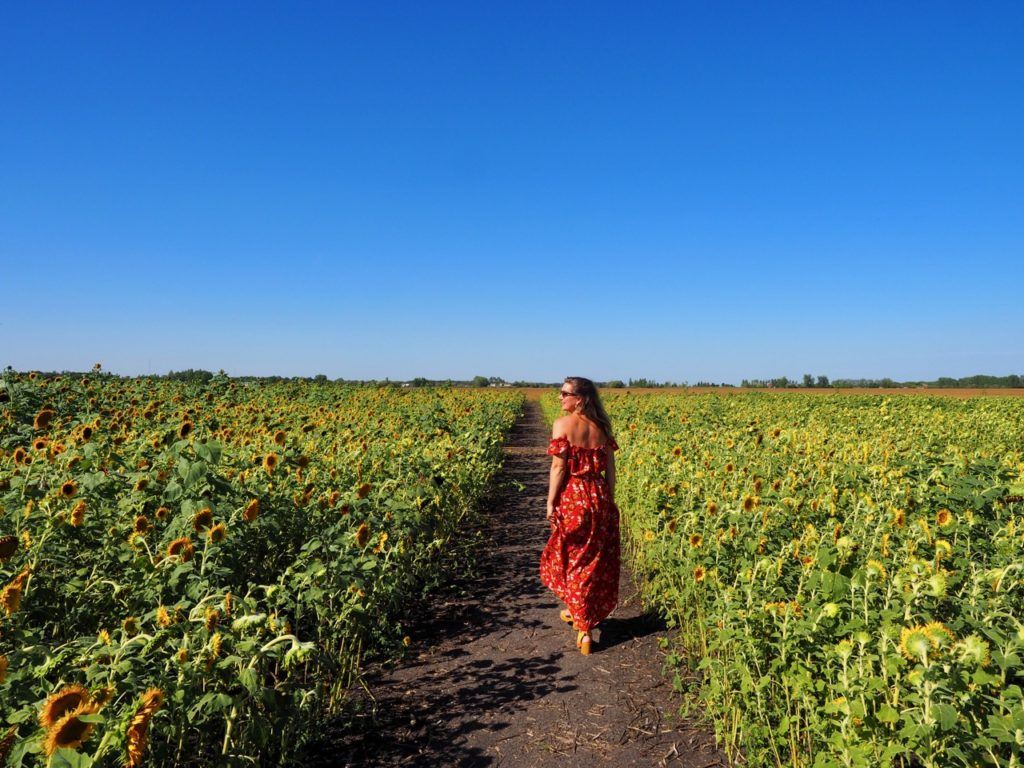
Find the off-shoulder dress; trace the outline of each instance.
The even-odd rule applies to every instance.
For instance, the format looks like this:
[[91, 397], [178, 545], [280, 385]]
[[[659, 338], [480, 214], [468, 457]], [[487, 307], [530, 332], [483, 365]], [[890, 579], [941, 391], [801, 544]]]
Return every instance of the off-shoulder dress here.
[[[591, 629], [610, 614], [617, 604], [620, 563], [619, 511], [612, 498], [609, 485], [604, 474], [607, 467], [606, 446], [591, 448], [572, 445], [564, 436], [551, 439], [547, 454], [566, 457], [569, 475], [556, 503], [551, 524], [553, 530], [540, 559], [540, 574], [542, 582], [566, 603], [573, 618], [574, 628], [580, 631]], [[618, 445], [612, 440], [609, 444], [612, 450], [618, 450]]]

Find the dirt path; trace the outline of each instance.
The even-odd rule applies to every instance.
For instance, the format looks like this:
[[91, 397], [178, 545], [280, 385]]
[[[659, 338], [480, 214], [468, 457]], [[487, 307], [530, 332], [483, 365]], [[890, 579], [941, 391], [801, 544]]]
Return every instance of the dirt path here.
[[614, 765], [702, 768], [728, 765], [709, 733], [677, 721], [674, 693], [661, 673], [663, 656], [656, 639], [666, 633], [664, 626], [641, 613], [639, 598], [628, 573], [621, 575], [619, 607], [602, 625], [595, 651], [586, 658], [575, 649], [575, 634], [558, 618], [559, 602], [538, 580], [539, 556], [549, 533], [544, 513], [550, 459], [545, 454], [549, 436], [537, 403], [530, 401], [512, 433], [486, 532], [493, 545], [482, 553], [477, 578], [470, 583], [455, 584], [413, 613], [412, 637], [419, 652], [393, 668], [371, 670], [366, 684], [376, 701], [376, 709], [359, 718], [355, 727], [330, 728], [306, 766], [426, 765], [518, 768]]

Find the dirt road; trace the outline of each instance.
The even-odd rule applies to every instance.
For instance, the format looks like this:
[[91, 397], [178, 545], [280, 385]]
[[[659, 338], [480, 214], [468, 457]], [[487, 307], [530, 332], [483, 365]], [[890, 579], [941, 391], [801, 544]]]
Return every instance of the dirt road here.
[[643, 614], [630, 574], [622, 572], [619, 607], [602, 625], [593, 654], [585, 658], [575, 649], [575, 634], [558, 618], [559, 602], [538, 580], [539, 556], [549, 532], [544, 513], [550, 458], [544, 453], [549, 437], [537, 403], [531, 401], [512, 433], [485, 530], [488, 543], [480, 555], [477, 579], [452, 585], [415, 611], [413, 657], [391, 668], [372, 669], [366, 682], [377, 706], [343, 729], [328, 729], [306, 766], [430, 765], [520, 768], [616, 765], [703, 768], [728, 765], [709, 733], [675, 719], [676, 696], [661, 671], [664, 656], [657, 641], [667, 632], [659, 621]]

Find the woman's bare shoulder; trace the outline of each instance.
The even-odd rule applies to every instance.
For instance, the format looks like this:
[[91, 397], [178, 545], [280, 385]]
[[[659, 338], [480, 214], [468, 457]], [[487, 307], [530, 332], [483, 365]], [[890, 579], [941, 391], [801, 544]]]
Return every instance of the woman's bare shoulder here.
[[552, 432], [552, 438], [563, 437], [568, 437], [570, 432], [570, 428], [574, 420], [572, 415], [566, 415], [555, 419], [553, 423]]

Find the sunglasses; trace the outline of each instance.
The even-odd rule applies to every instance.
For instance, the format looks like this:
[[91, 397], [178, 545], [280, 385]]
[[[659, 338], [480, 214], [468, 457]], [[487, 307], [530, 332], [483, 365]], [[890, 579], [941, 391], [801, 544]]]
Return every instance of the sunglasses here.
[[573, 392], [559, 391], [559, 396], [563, 398], [565, 397], [574, 396], [579, 396], [575, 393]]

